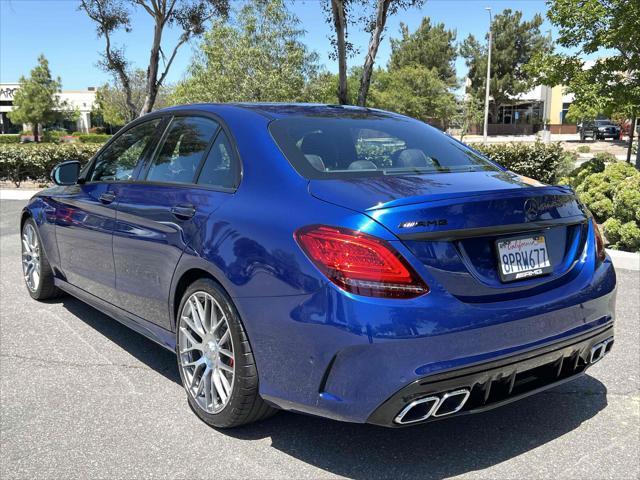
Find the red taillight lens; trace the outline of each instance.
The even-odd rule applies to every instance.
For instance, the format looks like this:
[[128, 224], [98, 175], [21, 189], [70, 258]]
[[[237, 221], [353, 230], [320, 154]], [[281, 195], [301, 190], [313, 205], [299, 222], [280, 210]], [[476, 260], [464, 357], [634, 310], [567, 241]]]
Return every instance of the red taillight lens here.
[[596, 253], [598, 261], [601, 262], [605, 260], [606, 254], [604, 245], [604, 241], [598, 226], [592, 216], [592, 225], [594, 230], [596, 245]]
[[377, 297], [412, 298], [427, 293], [429, 288], [413, 269], [388, 242], [366, 234], [346, 228], [316, 225], [302, 228], [295, 232], [295, 239], [306, 254], [323, 273], [333, 282], [345, 290], [356, 294]]

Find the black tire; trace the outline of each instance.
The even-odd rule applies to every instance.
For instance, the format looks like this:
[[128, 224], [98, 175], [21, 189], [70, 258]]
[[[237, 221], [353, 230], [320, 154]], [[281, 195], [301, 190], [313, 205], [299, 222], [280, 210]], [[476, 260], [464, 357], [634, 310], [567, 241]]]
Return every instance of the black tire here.
[[[46, 252], [43, 247], [42, 241], [36, 224], [32, 218], [28, 218], [23, 224], [21, 232], [21, 242], [28, 225], [34, 229], [38, 244], [40, 271], [39, 280], [35, 288], [31, 288], [25, 279], [25, 284], [30, 295], [33, 299], [41, 301], [56, 298], [62, 295], [62, 291], [55, 286], [54, 281], [54, 273], [47, 258]], [[21, 250], [24, 252], [24, 245]]]
[[[226, 293], [214, 280], [204, 278], [196, 281], [189, 286], [182, 297], [178, 311], [178, 318], [176, 332], [176, 354], [181, 380], [186, 392], [189, 405], [199, 418], [209, 425], [218, 428], [230, 428], [258, 421], [274, 415], [278, 410], [268, 405], [259, 395], [259, 379], [254, 357], [246, 332], [235, 307]], [[214, 414], [206, 411], [200, 406], [186, 387], [186, 381], [180, 362], [178, 332], [182, 323], [182, 317], [181, 313], [186, 302], [195, 292], [204, 292], [209, 294], [217, 301], [227, 318], [234, 349], [235, 377], [228, 402], [220, 412]]]

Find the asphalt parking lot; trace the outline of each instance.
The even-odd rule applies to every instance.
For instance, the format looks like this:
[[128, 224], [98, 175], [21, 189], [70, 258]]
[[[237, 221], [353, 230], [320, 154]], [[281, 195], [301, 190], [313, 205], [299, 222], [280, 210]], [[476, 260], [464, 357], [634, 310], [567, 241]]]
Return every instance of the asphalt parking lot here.
[[125, 327], [69, 296], [49, 303], [37, 303], [28, 296], [21, 277], [18, 214], [25, 201], [4, 201], [0, 209], [0, 478], [14, 478], [369, 478], [436, 478], [460, 476], [466, 478], [639, 478], [640, 466], [640, 271], [619, 270], [616, 342], [612, 353], [578, 380], [512, 405], [483, 414], [451, 419], [422, 426], [398, 430], [348, 424], [283, 412], [262, 423], [228, 431], [218, 431], [203, 424], [188, 408], [173, 355]]

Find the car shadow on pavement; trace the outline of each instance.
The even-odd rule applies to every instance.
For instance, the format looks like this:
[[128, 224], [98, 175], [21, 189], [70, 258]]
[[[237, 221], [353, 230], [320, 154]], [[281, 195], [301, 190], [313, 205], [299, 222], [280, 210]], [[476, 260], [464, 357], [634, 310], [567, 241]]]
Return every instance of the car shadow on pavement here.
[[181, 386], [179, 374], [177, 367], [175, 354], [157, 344], [83, 302], [71, 296], [66, 295], [57, 301], [63, 305], [69, 312], [104, 336], [124, 349], [134, 357], [165, 377]]
[[[442, 478], [464, 474], [496, 465], [540, 446], [570, 432], [595, 415], [607, 405], [605, 386], [593, 377], [583, 376], [574, 381], [507, 406], [483, 413], [442, 420], [418, 426], [396, 429], [345, 423], [308, 416], [283, 412], [263, 422], [231, 430], [218, 430], [222, 434], [241, 439], [257, 439], [270, 438], [272, 447], [302, 461], [337, 475], [359, 479], [382, 478]], [[575, 445], [576, 455], [582, 454], [580, 445]]]
[[[357, 479], [382, 478], [440, 478], [459, 475], [493, 466], [543, 445], [572, 431], [594, 416], [607, 405], [607, 388], [594, 377], [585, 375], [569, 383], [503, 407], [480, 414], [463, 416], [411, 427], [396, 429], [340, 422], [306, 415], [282, 412], [267, 420], [235, 429], [216, 430], [216, 432], [238, 439], [257, 440], [270, 438], [272, 447], [299, 460], [331, 473]], [[152, 369], [179, 385], [180, 381], [174, 354], [73, 297], [66, 296], [59, 300], [69, 312], [124, 349]], [[580, 445], [575, 445], [576, 453], [580, 453]]]

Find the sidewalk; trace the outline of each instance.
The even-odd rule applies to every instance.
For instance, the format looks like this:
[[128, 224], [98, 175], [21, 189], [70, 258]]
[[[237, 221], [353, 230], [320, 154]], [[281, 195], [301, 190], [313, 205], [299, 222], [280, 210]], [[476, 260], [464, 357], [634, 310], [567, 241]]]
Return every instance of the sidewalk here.
[[35, 189], [0, 189], [0, 200], [28, 200], [36, 193], [41, 190]]

